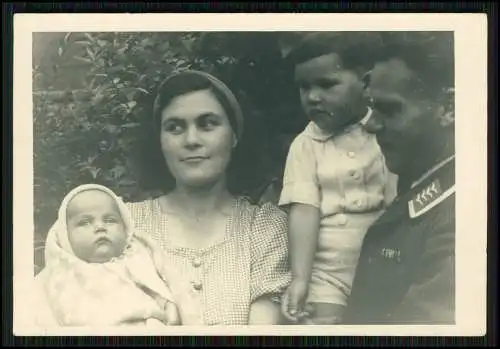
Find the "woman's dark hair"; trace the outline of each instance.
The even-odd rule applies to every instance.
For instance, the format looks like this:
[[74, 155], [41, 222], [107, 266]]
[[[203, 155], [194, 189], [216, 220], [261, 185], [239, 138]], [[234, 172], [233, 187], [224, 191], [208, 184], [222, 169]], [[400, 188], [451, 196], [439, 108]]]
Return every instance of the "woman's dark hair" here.
[[[161, 113], [171, 102], [176, 97], [192, 92], [207, 90], [211, 91], [222, 106], [228, 117], [229, 122], [235, 133], [238, 128], [235, 112], [226, 95], [219, 89], [214, 87], [210, 80], [201, 75], [189, 74], [185, 75], [178, 75], [169, 80], [168, 84], [161, 86], [158, 92], [152, 112], [153, 116], [144, 118], [143, 127], [143, 134], [141, 148], [141, 157], [142, 171], [140, 183], [141, 187], [148, 191], [156, 191], [167, 192], [171, 190], [175, 187], [175, 180], [167, 165], [161, 149], [160, 137], [161, 131]], [[231, 191], [233, 180], [231, 174], [233, 167], [233, 159], [237, 154], [237, 146], [228, 166], [228, 187]]]

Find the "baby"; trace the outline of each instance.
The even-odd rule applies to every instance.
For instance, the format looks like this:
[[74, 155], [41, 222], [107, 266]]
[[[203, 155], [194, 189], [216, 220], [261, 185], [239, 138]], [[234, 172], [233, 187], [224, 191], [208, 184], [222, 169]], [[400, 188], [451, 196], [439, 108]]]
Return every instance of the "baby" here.
[[91, 184], [77, 187], [65, 197], [60, 207], [58, 220], [49, 232], [45, 252], [46, 264], [44, 289], [53, 313], [60, 325], [67, 326], [165, 325], [179, 325], [180, 321], [178, 310], [166, 281], [160, 276], [163, 263], [161, 251], [144, 236], [134, 231], [132, 220], [126, 207], [122, 200], [106, 187]]

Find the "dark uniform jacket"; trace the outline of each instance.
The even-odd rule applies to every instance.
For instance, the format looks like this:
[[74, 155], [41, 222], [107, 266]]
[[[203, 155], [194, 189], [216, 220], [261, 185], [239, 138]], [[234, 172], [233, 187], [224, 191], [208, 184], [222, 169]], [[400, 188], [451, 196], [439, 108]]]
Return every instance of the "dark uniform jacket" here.
[[346, 324], [453, 324], [455, 320], [455, 166], [454, 157], [450, 157], [428, 173], [407, 192], [399, 196], [380, 218], [368, 230], [363, 245], [344, 320]]

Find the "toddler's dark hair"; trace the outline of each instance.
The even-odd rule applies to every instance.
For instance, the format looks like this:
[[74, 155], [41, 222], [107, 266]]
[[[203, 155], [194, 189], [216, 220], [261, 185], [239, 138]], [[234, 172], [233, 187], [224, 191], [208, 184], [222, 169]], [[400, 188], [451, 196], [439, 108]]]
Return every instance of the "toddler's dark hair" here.
[[305, 34], [295, 47], [291, 51], [286, 59], [290, 68], [294, 68], [296, 65], [326, 54], [336, 53], [340, 56], [343, 66], [347, 69], [361, 72], [370, 70], [381, 55], [382, 39], [380, 32], [370, 32], [348, 31], [346, 32], [313, 32]]

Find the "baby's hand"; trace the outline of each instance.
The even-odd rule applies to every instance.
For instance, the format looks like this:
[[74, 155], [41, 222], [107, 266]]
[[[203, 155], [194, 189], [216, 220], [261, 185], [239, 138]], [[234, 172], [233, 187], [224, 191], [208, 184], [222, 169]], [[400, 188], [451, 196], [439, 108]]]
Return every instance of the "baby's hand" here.
[[165, 323], [170, 326], [172, 326], [181, 325], [181, 321], [179, 313], [177, 306], [173, 302], [167, 301], [164, 308], [165, 319]]
[[308, 315], [308, 312], [305, 306], [305, 302], [307, 298], [309, 284], [305, 281], [300, 279], [294, 279], [286, 291], [283, 296], [281, 305], [283, 314], [289, 321], [297, 322]]
[[166, 328], [164, 327], [168, 326], [161, 321], [155, 318], [148, 318], [146, 321], [146, 326], [153, 329], [156, 328], [160, 329], [162, 328]]

